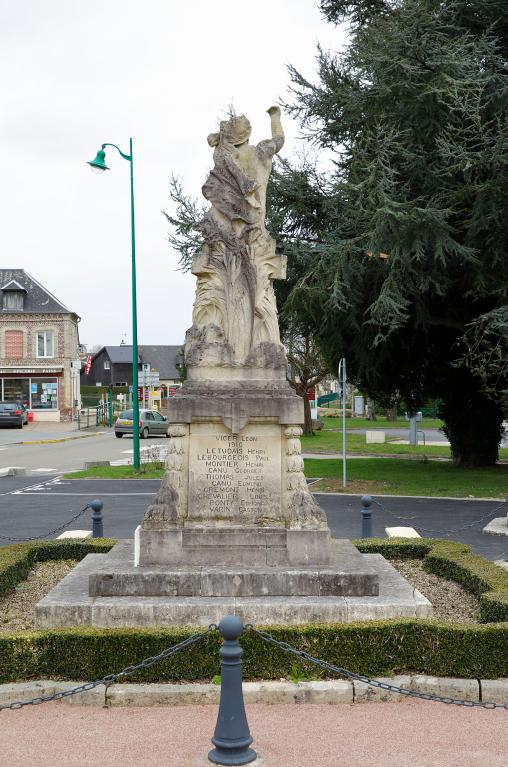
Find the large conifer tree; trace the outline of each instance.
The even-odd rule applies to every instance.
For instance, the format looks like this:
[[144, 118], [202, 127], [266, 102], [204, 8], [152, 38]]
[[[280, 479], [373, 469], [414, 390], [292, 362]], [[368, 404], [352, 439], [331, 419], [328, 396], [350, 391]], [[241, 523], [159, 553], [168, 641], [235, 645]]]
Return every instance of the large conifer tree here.
[[[314, 83], [292, 68], [292, 97], [287, 107], [301, 122], [305, 134], [334, 161], [334, 172], [321, 177], [308, 162], [297, 170], [281, 162], [271, 184], [269, 216], [273, 232], [300, 270], [288, 303], [304, 323], [313, 327], [332, 369], [341, 355], [347, 355], [350, 371], [371, 396], [387, 401], [397, 390], [411, 409], [416, 409], [427, 396], [443, 398], [442, 413], [455, 462], [469, 466], [488, 465], [496, 462], [502, 427], [502, 391], [506, 389], [506, 352], [508, 333], [508, 201], [507, 141], [508, 73], [506, 5], [503, 0], [322, 0], [321, 8], [329, 22], [350, 21], [350, 41], [342, 53], [317, 52], [318, 78]], [[487, 362], [495, 361], [493, 377]]]

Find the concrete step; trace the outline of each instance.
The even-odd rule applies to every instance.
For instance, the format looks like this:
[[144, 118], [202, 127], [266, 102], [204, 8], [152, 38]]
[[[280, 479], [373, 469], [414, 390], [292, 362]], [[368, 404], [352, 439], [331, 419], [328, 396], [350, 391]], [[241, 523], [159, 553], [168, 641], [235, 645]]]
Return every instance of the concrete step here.
[[366, 566], [377, 574], [379, 579], [379, 595], [362, 597], [324, 596], [194, 597], [91, 597], [88, 593], [90, 575], [101, 570], [105, 554], [89, 554], [36, 606], [36, 626], [41, 629], [60, 626], [128, 627], [133, 626], [145, 627], [204, 626], [219, 622], [224, 615], [236, 613], [243, 621], [259, 625], [292, 625], [310, 623], [385, 619], [403, 617], [428, 617], [433, 613], [429, 601], [416, 590], [387, 562], [379, 555], [361, 555]]
[[243, 597], [272, 595], [277, 596], [376, 596], [379, 592], [378, 575], [366, 565], [355, 572], [333, 569], [308, 569], [283, 567], [257, 568], [238, 567], [229, 569], [213, 567], [203, 567], [196, 569], [179, 568], [163, 572], [151, 571], [144, 568], [137, 572], [93, 573], [89, 578], [89, 594], [94, 597], [145, 596]]

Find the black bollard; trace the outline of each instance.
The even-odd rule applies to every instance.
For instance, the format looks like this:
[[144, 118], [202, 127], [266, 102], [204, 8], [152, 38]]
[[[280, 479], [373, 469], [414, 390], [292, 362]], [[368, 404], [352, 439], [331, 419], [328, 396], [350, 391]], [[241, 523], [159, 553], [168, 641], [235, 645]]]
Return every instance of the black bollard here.
[[92, 510], [92, 538], [103, 538], [103, 516], [102, 511], [103, 505], [102, 501], [97, 499], [90, 502], [89, 506]]
[[243, 624], [237, 616], [225, 616], [221, 621], [218, 627], [224, 642], [220, 650], [221, 664], [221, 687], [219, 711], [214, 735], [212, 741], [215, 747], [209, 752], [208, 757], [210, 761], [220, 765], [245, 765], [257, 759], [257, 753], [249, 747], [253, 741], [248, 726], [244, 705], [242, 686], [242, 657], [243, 651], [238, 640], [243, 630]]
[[372, 513], [371, 509], [372, 499], [370, 496], [366, 495], [361, 497], [362, 509], [362, 525], [361, 538], [368, 538], [372, 537]]

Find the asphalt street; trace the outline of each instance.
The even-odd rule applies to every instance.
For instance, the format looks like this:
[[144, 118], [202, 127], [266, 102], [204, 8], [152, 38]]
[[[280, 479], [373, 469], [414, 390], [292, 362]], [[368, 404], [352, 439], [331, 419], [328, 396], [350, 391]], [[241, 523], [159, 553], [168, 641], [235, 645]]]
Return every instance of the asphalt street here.
[[[73, 424], [65, 424], [33, 423], [21, 430], [0, 428], [0, 470], [9, 467], [23, 467], [35, 476], [83, 469], [84, 463], [96, 460], [108, 460], [118, 465], [132, 461], [132, 439], [129, 435], [117, 440], [112, 430], [104, 426], [97, 431], [86, 431], [78, 432]], [[141, 450], [153, 451], [154, 446], [160, 446], [162, 459], [169, 442], [163, 437], [151, 437], [141, 442]], [[426, 430], [426, 438], [428, 442], [443, 440], [445, 436], [436, 430]], [[389, 432], [389, 436], [407, 437], [407, 431], [398, 429]]]
[[[0, 429], [0, 469], [8, 467], [22, 467], [37, 475], [45, 475], [82, 469], [85, 463], [96, 460], [108, 460], [116, 464], [132, 462], [132, 437], [127, 436], [121, 439], [115, 438], [114, 432], [107, 428], [97, 432], [78, 432], [67, 425], [56, 424], [51, 428], [44, 424], [45, 429], [31, 430], [14, 430]], [[160, 446], [164, 452], [169, 442], [165, 437], [151, 437], [140, 442], [141, 451], [153, 450], [154, 446]], [[13, 438], [14, 431], [18, 440], [25, 440], [15, 444], [9, 441]], [[59, 426], [68, 428], [55, 429]]]
[[[144, 512], [159, 487], [160, 480], [61, 480], [53, 475], [36, 479], [24, 477], [0, 477], [0, 536], [21, 538], [41, 535], [63, 524], [95, 497], [104, 502], [104, 535], [118, 538], [129, 538], [141, 520]], [[508, 556], [508, 537], [483, 534], [481, 530], [491, 516], [481, 524], [465, 530], [448, 534], [443, 531], [464, 526], [498, 509], [494, 516], [505, 516], [508, 508], [506, 503], [500, 508], [496, 501], [460, 501], [454, 500], [389, 497], [383, 496], [378, 499], [385, 509], [407, 519], [396, 520], [385, 510], [373, 505], [373, 534], [384, 538], [386, 526], [422, 526], [436, 531], [422, 534], [428, 537], [447, 537], [470, 544], [475, 552], [493, 560]], [[361, 532], [361, 504], [359, 496], [336, 494], [316, 494], [316, 498], [326, 513], [332, 535], [336, 537], [357, 538]], [[91, 511], [87, 511], [85, 515], [74, 523], [69, 529], [91, 529]], [[10, 542], [1, 538], [0, 543], [5, 545]]]

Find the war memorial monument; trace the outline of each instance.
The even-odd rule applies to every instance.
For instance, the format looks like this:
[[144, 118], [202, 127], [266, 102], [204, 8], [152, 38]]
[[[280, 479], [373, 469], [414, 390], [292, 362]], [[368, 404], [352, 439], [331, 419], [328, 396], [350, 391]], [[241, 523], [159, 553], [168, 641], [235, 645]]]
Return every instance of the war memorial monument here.
[[349, 540], [332, 539], [325, 515], [309, 492], [303, 472], [300, 438], [304, 404], [286, 382], [286, 354], [280, 339], [273, 281], [285, 278], [286, 262], [265, 227], [266, 190], [274, 155], [284, 146], [279, 107], [270, 107], [271, 138], [250, 145], [251, 125], [243, 115], [221, 122], [219, 131], [208, 136], [214, 165], [201, 191], [211, 205], [198, 226], [203, 245], [193, 259], [192, 272], [197, 278], [192, 327], [187, 331], [185, 343], [186, 381], [171, 402], [168, 415], [170, 437], [166, 471], [158, 493], [131, 540], [118, 542], [109, 554], [90, 554], [36, 606], [37, 626], [92, 625], [106, 627], [135, 626], [207, 625], [230, 613], [255, 624], [324, 622], [431, 614], [431, 605], [379, 555], [362, 555]]

